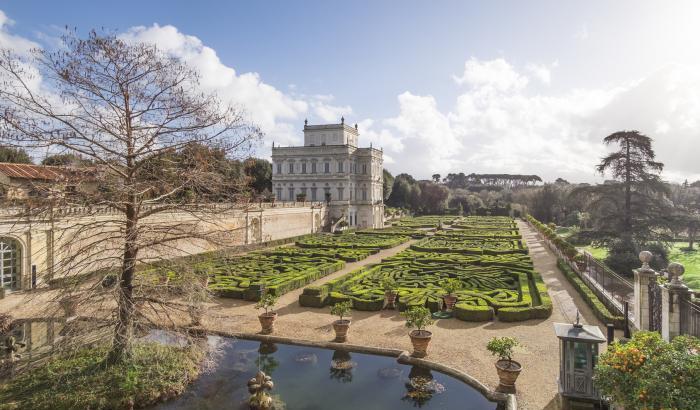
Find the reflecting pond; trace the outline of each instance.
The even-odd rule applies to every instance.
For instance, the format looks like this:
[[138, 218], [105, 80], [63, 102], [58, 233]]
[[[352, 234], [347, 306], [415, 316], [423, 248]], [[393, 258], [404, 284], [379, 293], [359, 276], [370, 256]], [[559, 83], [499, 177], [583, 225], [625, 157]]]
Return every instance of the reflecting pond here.
[[171, 401], [157, 405], [154, 409], [247, 409], [245, 402], [248, 397], [247, 381], [255, 375], [259, 369], [271, 376], [274, 382], [274, 388], [270, 393], [275, 401], [277, 410], [314, 410], [329, 409], [340, 410], [351, 409], [374, 410], [422, 408], [427, 409], [496, 409], [498, 404], [488, 400], [472, 387], [450, 376], [421, 367], [398, 364], [396, 358], [291, 345], [265, 343], [210, 336], [207, 341], [216, 352], [215, 360], [216, 365], [193, 383], [183, 395]]

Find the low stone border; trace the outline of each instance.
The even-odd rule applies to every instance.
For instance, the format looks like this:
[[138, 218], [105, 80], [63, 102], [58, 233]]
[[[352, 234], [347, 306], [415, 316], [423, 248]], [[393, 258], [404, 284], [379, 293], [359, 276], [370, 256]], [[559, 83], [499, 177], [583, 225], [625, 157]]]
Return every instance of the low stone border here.
[[507, 394], [494, 391], [468, 374], [454, 368], [435, 362], [410, 356], [409, 352], [403, 350], [333, 342], [313, 341], [277, 336], [248, 333], [203, 330], [202, 333], [213, 335], [265, 342], [286, 344], [300, 346], [315, 347], [319, 348], [377, 355], [391, 357], [395, 357], [399, 364], [418, 365], [449, 375], [476, 389], [488, 399], [499, 403], [504, 410], [517, 410], [517, 402], [515, 394]]

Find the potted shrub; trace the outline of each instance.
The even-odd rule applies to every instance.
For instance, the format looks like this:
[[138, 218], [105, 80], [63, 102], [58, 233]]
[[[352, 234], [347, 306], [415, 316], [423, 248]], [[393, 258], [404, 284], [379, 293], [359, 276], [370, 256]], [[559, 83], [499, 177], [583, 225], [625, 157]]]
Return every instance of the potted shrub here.
[[387, 276], [382, 279], [381, 284], [384, 290], [385, 294], [385, 307], [388, 309], [395, 309], [395, 304], [397, 293], [396, 291], [397, 287], [397, 282], [391, 277]]
[[444, 282], [442, 286], [443, 290], [448, 294], [443, 298], [446, 305], [447, 311], [452, 311], [457, 301], [457, 296], [456, 298], [455, 292], [461, 289], [463, 286], [462, 282], [456, 278], [449, 278]]
[[269, 293], [265, 293], [260, 300], [256, 305], [256, 309], [264, 309], [264, 313], [258, 316], [260, 323], [262, 328], [261, 333], [265, 334], [269, 334], [273, 332], [274, 328], [274, 323], [277, 317], [277, 313], [272, 310], [277, 302], [278, 297]]
[[330, 313], [335, 316], [339, 316], [339, 319], [333, 322], [332, 325], [336, 335], [335, 341], [341, 343], [347, 341], [347, 335], [348, 331], [351, 321], [343, 318], [348, 315], [350, 311], [352, 306], [352, 301], [346, 301], [337, 303], [331, 307]]
[[432, 315], [429, 309], [423, 306], [414, 306], [404, 312], [403, 314], [406, 319], [406, 327], [411, 328], [416, 328], [409, 333], [414, 350], [413, 356], [419, 358], [427, 356], [427, 350], [433, 333], [424, 329], [433, 323]]
[[504, 392], [515, 393], [515, 382], [522, 369], [521, 364], [512, 360], [513, 350], [519, 343], [515, 338], [509, 337], [494, 337], [487, 345], [487, 349], [493, 355], [499, 357], [495, 365], [500, 381], [498, 390]]

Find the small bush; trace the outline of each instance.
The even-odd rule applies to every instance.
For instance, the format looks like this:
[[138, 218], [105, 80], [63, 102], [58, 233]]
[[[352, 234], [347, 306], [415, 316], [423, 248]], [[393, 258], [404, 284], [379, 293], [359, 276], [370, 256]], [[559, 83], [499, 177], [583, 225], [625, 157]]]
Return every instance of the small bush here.
[[476, 306], [458, 303], [455, 307], [454, 312], [456, 318], [464, 321], [477, 322], [491, 321], [494, 316], [494, 309], [490, 306]]
[[182, 393], [190, 382], [199, 375], [203, 352], [194, 345], [184, 348], [153, 343], [137, 343], [133, 348], [133, 358], [126, 363], [110, 365], [105, 362], [108, 351], [107, 347], [88, 348], [49, 359], [47, 363], [10, 379], [7, 383], [0, 385], [0, 409], [66, 410], [71, 409], [120, 409], [131, 408], [135, 405], [145, 407]]

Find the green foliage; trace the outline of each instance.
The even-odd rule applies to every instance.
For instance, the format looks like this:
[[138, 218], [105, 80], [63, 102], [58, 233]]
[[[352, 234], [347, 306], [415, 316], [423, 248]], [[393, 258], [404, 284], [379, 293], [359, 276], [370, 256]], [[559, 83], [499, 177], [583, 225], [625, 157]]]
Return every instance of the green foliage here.
[[567, 279], [574, 287], [593, 311], [597, 318], [601, 320], [604, 323], [613, 323], [617, 329], [622, 329], [624, 325], [624, 317], [614, 315], [606, 306], [593, 290], [587, 286], [584, 282], [571, 268], [564, 260], [558, 259], [557, 265]]
[[567, 258], [572, 259], [579, 253], [576, 247], [557, 234], [556, 230], [556, 226], [552, 227], [551, 224], [546, 225], [537, 220], [531, 215], [527, 215], [527, 220], [559, 249]]
[[[396, 281], [398, 310], [405, 310], [415, 306], [426, 307], [433, 312], [442, 309], [445, 282], [454, 283], [454, 294], [463, 313], [457, 312], [456, 316], [465, 320], [490, 320], [496, 310], [503, 321], [545, 318], [551, 314], [552, 306], [544, 284], [538, 274], [533, 271], [532, 262], [528, 255], [522, 253], [490, 252], [474, 247], [470, 252], [456, 246], [453, 253], [429, 251], [418, 248], [404, 250], [395, 256], [384, 259], [380, 264], [364, 267], [321, 285], [307, 288], [299, 297], [300, 305], [317, 307], [347, 300], [351, 301], [356, 310], [380, 310], [383, 306], [385, 289], [384, 281], [390, 278]], [[504, 224], [509, 226], [514, 222], [509, 218], [478, 217], [459, 219], [469, 231], [471, 226], [482, 226]], [[507, 239], [501, 240], [490, 238], [488, 243], [513, 242]], [[476, 246], [487, 241], [482, 238], [474, 237]], [[469, 311], [471, 306], [480, 308]], [[435, 220], [431, 217], [420, 217]]]
[[389, 276], [385, 277], [381, 280], [381, 285], [385, 292], [391, 292], [395, 291], [397, 287], [397, 283], [395, 279]]
[[50, 155], [44, 158], [41, 163], [42, 165], [53, 166], [71, 166], [76, 167], [87, 166], [92, 165], [92, 161], [88, 159], [85, 159], [78, 155], [73, 153], [66, 153], [62, 154], [58, 154]]
[[453, 295], [458, 290], [462, 289], [463, 285], [463, 284], [459, 279], [455, 278], [450, 278], [445, 281], [444, 281], [442, 285], [442, 289], [449, 295]]
[[260, 194], [267, 192], [271, 192], [272, 188], [272, 165], [268, 160], [259, 158], [248, 158], [244, 163], [244, 172], [249, 181], [248, 185], [255, 193]]
[[265, 293], [261, 298], [256, 304], [256, 309], [264, 309], [265, 314], [269, 313], [276, 304], [278, 300], [278, 296], [276, 296], [270, 293]]
[[409, 240], [407, 236], [387, 235], [382, 235], [378, 234], [372, 235], [357, 235], [352, 233], [350, 234], [321, 234], [308, 237], [297, 242], [297, 246], [304, 248], [359, 248], [382, 249], [387, 249], [401, 244]]
[[672, 342], [665, 342], [657, 332], [640, 331], [634, 334], [631, 340], [624, 344], [617, 342], [612, 343], [600, 357], [595, 370], [594, 383], [604, 397], [608, 397], [612, 402], [628, 409], [696, 409], [700, 407], [700, 340], [692, 337], [681, 336], [674, 338]]
[[410, 328], [414, 328], [420, 331], [425, 329], [428, 326], [434, 323], [431, 312], [428, 308], [420, 306], [415, 306], [405, 310], [402, 314], [406, 319], [406, 327]]
[[24, 149], [20, 148], [11, 147], [5, 146], [0, 146], [0, 162], [13, 163], [27, 164], [31, 164], [32, 162], [31, 158]]
[[146, 407], [183, 392], [187, 386], [200, 372], [203, 352], [193, 345], [184, 348], [156, 343], [136, 343], [133, 348], [133, 356], [129, 361], [119, 364], [108, 364], [105, 360], [109, 350], [106, 346], [93, 347], [51, 358], [44, 364], [20, 374], [0, 385], [0, 409], [6, 410], [25, 409], [47, 410], [90, 409], [120, 409], [131, 408], [135, 404]]
[[492, 355], [497, 356], [499, 360], [506, 360], [510, 362], [512, 361], [513, 352], [515, 347], [519, 345], [519, 342], [515, 338], [511, 337], [493, 337], [488, 343], [486, 347], [488, 351], [492, 353]]
[[341, 302], [334, 304], [331, 308], [330, 313], [335, 316], [338, 316], [341, 321], [344, 317], [348, 315], [352, 307], [352, 302], [348, 301], [343, 301], [345, 302]]

